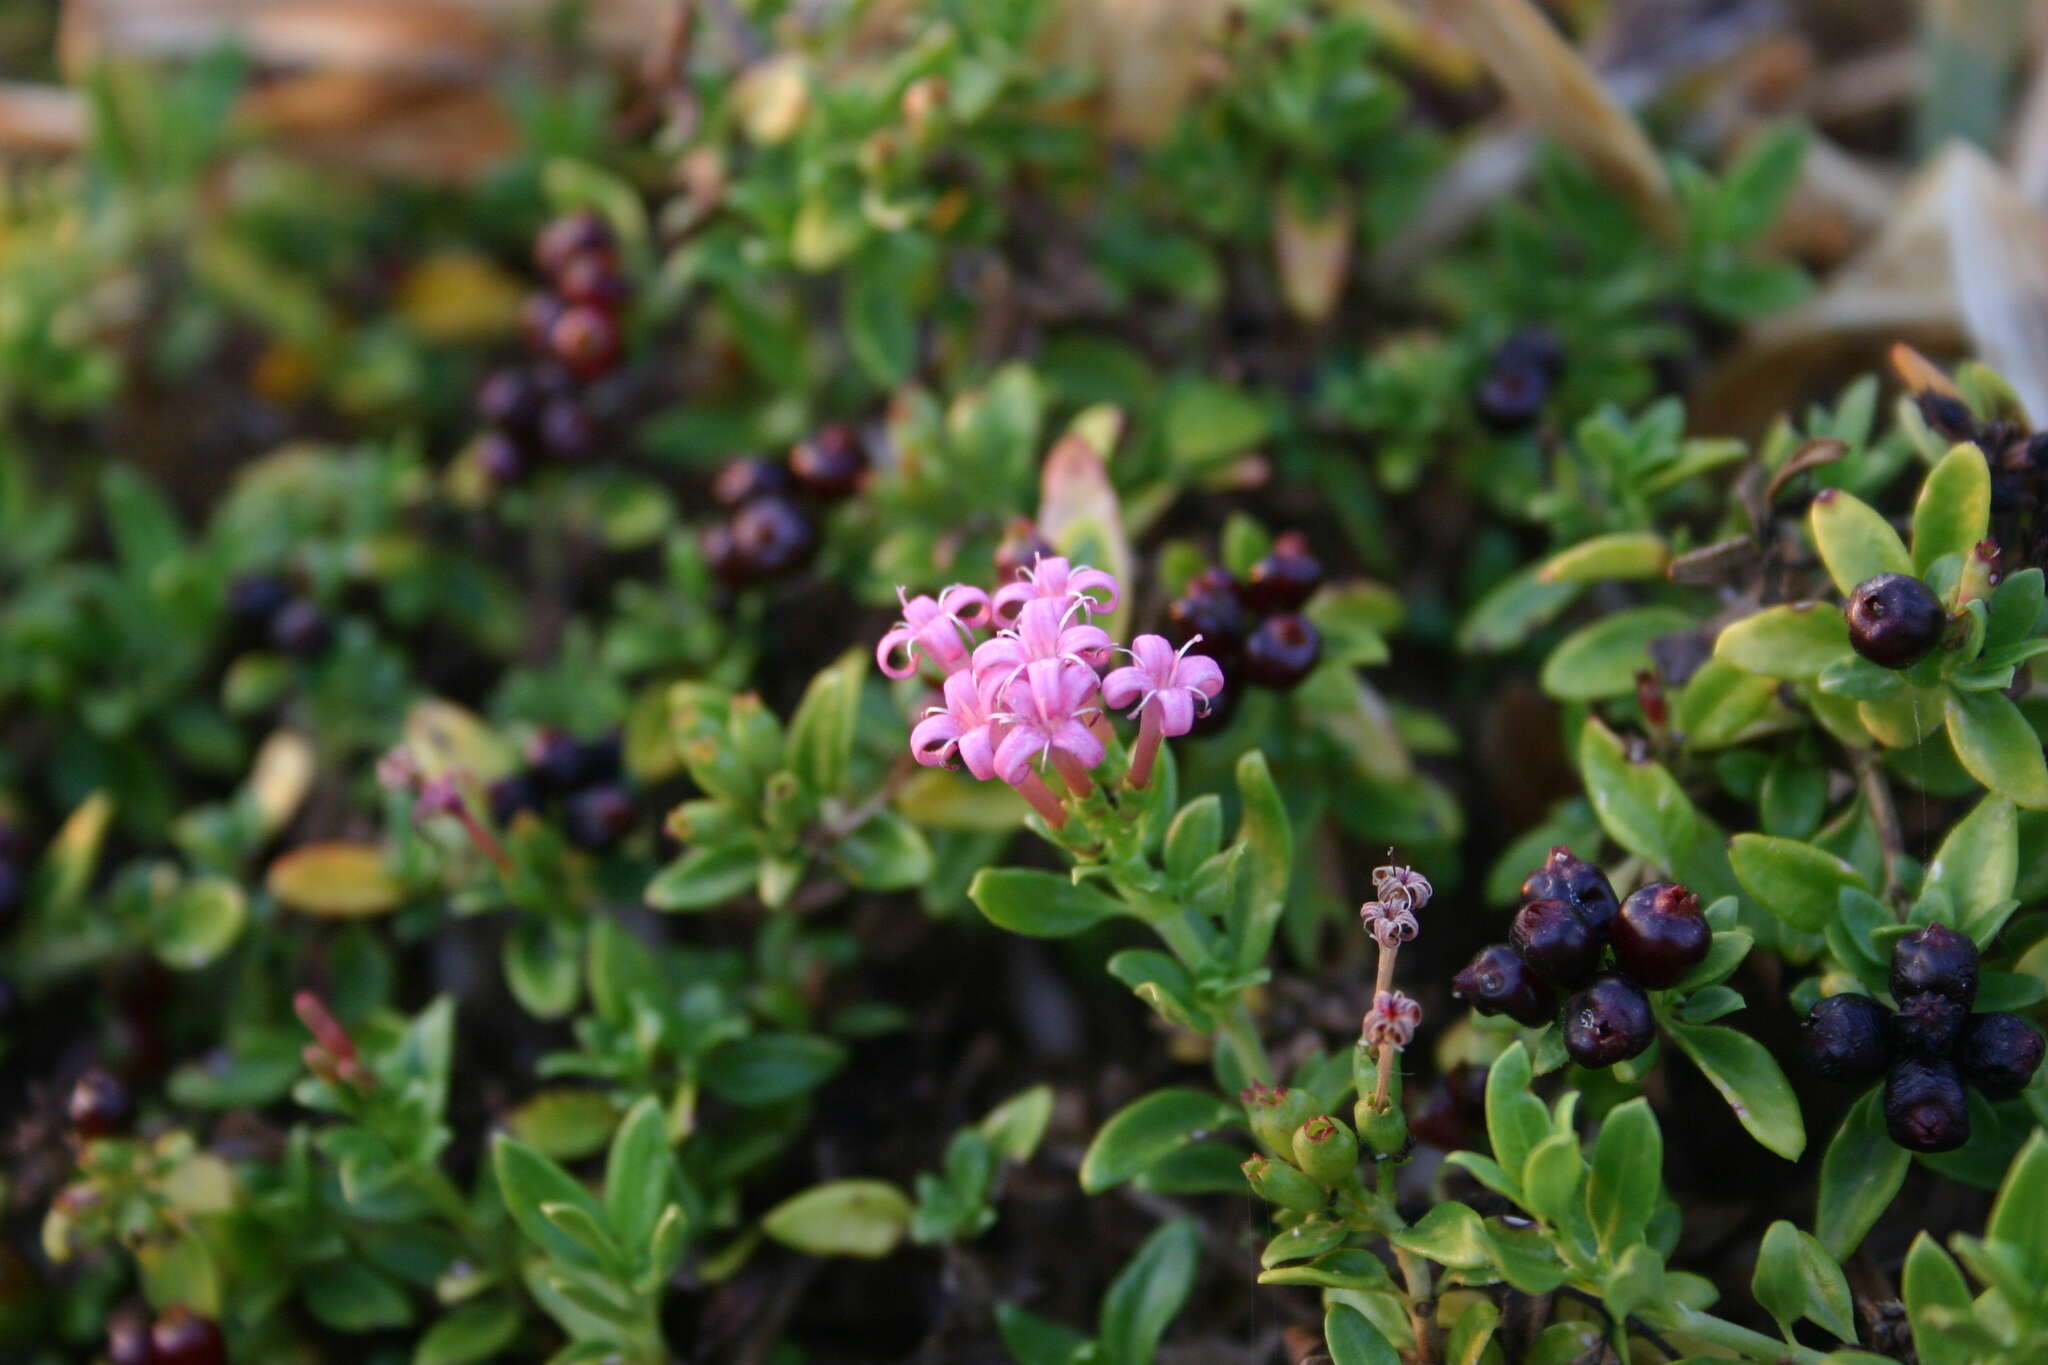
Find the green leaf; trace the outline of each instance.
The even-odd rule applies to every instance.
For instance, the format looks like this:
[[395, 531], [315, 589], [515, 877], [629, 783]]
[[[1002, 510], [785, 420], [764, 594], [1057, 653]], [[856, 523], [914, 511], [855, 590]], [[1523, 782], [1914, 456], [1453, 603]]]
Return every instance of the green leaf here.
[[1055, 1097], [1051, 1085], [1038, 1085], [1019, 1093], [998, 1105], [982, 1118], [977, 1127], [999, 1157], [1015, 1162], [1028, 1161], [1042, 1140], [1050, 1120]]
[[1160, 1338], [1191, 1294], [1199, 1264], [1200, 1231], [1197, 1221], [1184, 1217], [1164, 1223], [1150, 1235], [1112, 1283], [1103, 1298], [1098, 1339], [1108, 1360], [1116, 1365], [1152, 1365]]
[[412, 1355], [412, 1365], [469, 1365], [493, 1359], [508, 1347], [520, 1328], [520, 1311], [508, 1298], [492, 1297], [464, 1304], [445, 1313], [422, 1335]]
[[1576, 1133], [1554, 1132], [1535, 1145], [1524, 1163], [1521, 1176], [1525, 1207], [1555, 1227], [1568, 1229], [1586, 1172]]
[[1716, 639], [1714, 656], [1756, 675], [1802, 681], [1816, 678], [1833, 663], [1854, 656], [1850, 648], [1846, 620], [1840, 610], [1825, 603], [1811, 602], [1770, 607], [1728, 625]]
[[646, 1246], [669, 1199], [671, 1171], [667, 1130], [662, 1105], [652, 1096], [643, 1096], [626, 1114], [613, 1137], [606, 1164], [604, 1200], [608, 1224], [622, 1245], [635, 1253]]
[[1690, 1025], [1667, 1020], [1667, 1031], [1727, 1100], [1739, 1121], [1762, 1146], [1788, 1160], [1797, 1160], [1805, 1145], [1805, 1130], [1797, 1100], [1781, 1069], [1763, 1045], [1743, 1033], [1717, 1025]]
[[654, 876], [644, 894], [649, 905], [665, 911], [696, 911], [720, 905], [754, 888], [759, 877], [761, 860], [757, 849], [742, 845], [710, 845], [690, 849]]
[[1659, 637], [1689, 629], [1695, 623], [1688, 613], [1672, 608], [1646, 607], [1610, 614], [1572, 633], [1553, 651], [1543, 666], [1540, 680], [1545, 692], [1562, 700], [1594, 700], [1633, 693], [1637, 672], [1650, 668], [1649, 644]]
[[993, 867], [978, 872], [967, 890], [969, 898], [997, 927], [1034, 937], [1064, 937], [1079, 933], [1127, 909], [1121, 901], [1061, 875], [1034, 869]]
[[1945, 891], [1958, 916], [1958, 927], [1968, 928], [1972, 921], [2011, 897], [2017, 876], [2019, 853], [2017, 812], [2011, 803], [1998, 795], [1987, 796], [1949, 831], [1926, 870], [1925, 886]]
[[575, 1240], [565, 1235], [542, 1211], [544, 1206], [556, 1204], [581, 1208], [593, 1222], [601, 1222], [601, 1211], [584, 1187], [559, 1166], [513, 1138], [499, 1136], [492, 1145], [493, 1166], [506, 1208], [527, 1238], [539, 1246], [555, 1261], [594, 1270], [597, 1260]]
[[1974, 443], [1966, 442], [1954, 445], [1926, 476], [1917, 499], [1912, 520], [1912, 556], [1915, 573], [1924, 578], [1937, 561], [1950, 554], [1966, 559], [1977, 544], [1988, 536], [1991, 505], [1991, 482], [1985, 453]]
[[1388, 1239], [1399, 1248], [1413, 1252], [1454, 1270], [1470, 1271], [1489, 1265], [1492, 1257], [1491, 1246], [1479, 1215], [1466, 1204], [1447, 1200], [1436, 1204], [1416, 1222], [1391, 1234]]
[[1184, 805], [1169, 825], [1164, 839], [1162, 863], [1168, 876], [1177, 882], [1185, 882], [1192, 878], [1203, 863], [1220, 849], [1223, 824], [1223, 812], [1221, 798], [1212, 793], [1201, 796]]
[[1151, 1092], [1119, 1110], [1097, 1132], [1084, 1157], [1080, 1171], [1080, 1183], [1086, 1193], [1099, 1193], [1142, 1173], [1160, 1159], [1208, 1131], [1235, 1125], [1243, 1118], [1240, 1109], [1214, 1095], [1187, 1088], [1167, 1088]]
[[1973, 1317], [1973, 1297], [1958, 1265], [1924, 1229], [1917, 1234], [1907, 1254], [1901, 1279], [1902, 1296], [1912, 1330], [1915, 1351], [1922, 1365], [1975, 1365], [1976, 1357], [1970, 1340], [1951, 1330], [1951, 1322]]
[[1728, 171], [1719, 191], [1723, 224], [1731, 240], [1744, 243], [1758, 237], [1775, 222], [1798, 179], [1807, 143], [1806, 130], [1795, 124], [1780, 126], [1751, 141]]
[[1585, 583], [1621, 579], [1662, 579], [1672, 556], [1668, 545], [1662, 537], [1648, 532], [1619, 532], [1590, 538], [1557, 553], [1542, 563], [1537, 576], [1544, 583], [1576, 582]]
[[1864, 581], [1885, 573], [1913, 574], [1913, 561], [1900, 537], [1877, 511], [1851, 494], [1838, 489], [1826, 489], [1814, 498], [1809, 515], [1810, 530], [1817, 550], [1837, 588], [1846, 596]]
[[909, 1198], [893, 1184], [876, 1179], [846, 1179], [815, 1186], [787, 1199], [764, 1215], [760, 1226], [774, 1241], [811, 1255], [877, 1259], [887, 1255], [900, 1243], [914, 1212]]
[[922, 833], [907, 818], [890, 811], [877, 811], [858, 827], [832, 842], [828, 856], [850, 884], [858, 888], [875, 891], [901, 890], [920, 886], [931, 877], [934, 863], [931, 851]]
[[843, 1044], [815, 1035], [771, 1031], [733, 1040], [710, 1054], [702, 1070], [705, 1087], [728, 1102], [744, 1105], [765, 1105], [796, 1098], [823, 1083], [845, 1063], [848, 1054]]
[[846, 272], [842, 314], [850, 354], [872, 382], [882, 389], [893, 389], [909, 375], [916, 359], [917, 319], [910, 305], [910, 282], [904, 269], [893, 268], [872, 253]]
[[1698, 669], [1675, 698], [1672, 708], [1672, 723], [1687, 748], [1696, 751], [1726, 746], [1745, 737], [1745, 732], [1769, 715], [1779, 687], [1779, 680], [1745, 671], [1720, 658], [1710, 658]]
[[1596, 1142], [1586, 1196], [1588, 1213], [1603, 1253], [1611, 1260], [1626, 1247], [1641, 1240], [1661, 1189], [1662, 1133], [1647, 1100], [1638, 1097], [1612, 1109], [1603, 1122]]
[[1366, 1317], [1347, 1305], [1335, 1303], [1326, 1313], [1324, 1331], [1332, 1365], [1400, 1365], [1401, 1357], [1395, 1348]]
[[2009, 1247], [2028, 1261], [2030, 1272], [2037, 1277], [2048, 1275], [2048, 1219], [2043, 1219], [2043, 1210], [2048, 1208], [2048, 1136], [2037, 1127], [2008, 1169], [1986, 1226], [1986, 1238]]
[[1240, 894], [1245, 900], [1246, 915], [1238, 927], [1236, 965], [1240, 971], [1251, 971], [1263, 962], [1285, 904], [1293, 856], [1291, 824], [1263, 752], [1254, 748], [1240, 758], [1235, 768], [1242, 810], [1235, 846], [1244, 850], [1239, 860]]
[[1752, 1284], [1754, 1295], [1789, 1336], [1792, 1323], [1804, 1317], [1850, 1343], [1856, 1340], [1852, 1302], [1845, 1276], [1837, 1263], [1814, 1238], [1782, 1219], [1769, 1226], [1761, 1244]]
[[1270, 416], [1265, 402], [1233, 386], [1202, 380], [1190, 380], [1176, 386], [1168, 395], [1163, 418], [1164, 443], [1168, 457], [1182, 472], [1193, 474], [1252, 449], [1266, 439], [1270, 429]]
[[1445, 1365], [1480, 1365], [1486, 1357], [1486, 1350], [1500, 1322], [1500, 1310], [1491, 1300], [1481, 1299], [1469, 1303], [1461, 1309], [1448, 1335], [1444, 1350]]
[[1662, 867], [1672, 868], [1692, 841], [1697, 828], [1698, 812], [1675, 780], [1660, 764], [1630, 760], [1619, 738], [1597, 719], [1589, 719], [1581, 733], [1578, 763], [1595, 811], [1610, 836], [1632, 853]]
[[237, 940], [247, 919], [246, 899], [239, 885], [222, 877], [203, 877], [187, 882], [153, 910], [150, 928], [151, 946], [157, 957], [167, 965], [183, 970], [196, 970], [216, 960]]
[[840, 792], [845, 787], [854, 744], [856, 720], [868, 664], [865, 651], [851, 651], [813, 677], [790, 720], [785, 741], [785, 763], [812, 792], [820, 796]]
[[1092, 1345], [1085, 1335], [1067, 1326], [1047, 1320], [1014, 1304], [998, 1303], [995, 1309], [996, 1324], [1004, 1346], [1017, 1365], [1075, 1365], [1080, 1352]]
[[1494, 1062], [1487, 1075], [1484, 1103], [1491, 1146], [1504, 1172], [1510, 1173], [1519, 1192], [1519, 1175], [1531, 1150], [1549, 1134], [1548, 1117], [1542, 1102], [1531, 1093], [1532, 1071], [1525, 1045], [1518, 1039]]
[[1860, 875], [1846, 861], [1809, 843], [1766, 835], [1745, 832], [1732, 838], [1729, 849], [1732, 866], [1741, 885], [1767, 910], [1790, 927], [1806, 932], [1820, 932], [1834, 916], [1842, 888], [1868, 890]]
[[1839, 1260], [1851, 1255], [1897, 1194], [1911, 1165], [1909, 1152], [1890, 1141], [1882, 1112], [1880, 1088], [1872, 1087], [1852, 1106], [1829, 1144], [1821, 1166], [1815, 1228], [1822, 1245]]
[[560, 1018], [573, 1010], [580, 996], [582, 982], [580, 945], [574, 928], [559, 919], [526, 918], [518, 921], [502, 943], [501, 957], [508, 987], [523, 1008], [542, 1019]]
[[1545, 582], [1540, 576], [1540, 566], [1529, 566], [1492, 588], [1470, 609], [1457, 629], [1457, 647], [1464, 653], [1495, 653], [1511, 649], [1554, 618], [1579, 595], [1585, 585], [1575, 582]]
[[2044, 761], [2040, 740], [2014, 702], [1998, 692], [1967, 692], [1950, 689], [1945, 696], [1944, 716], [1950, 740], [1961, 766], [1986, 787], [2028, 809], [2048, 809], [2048, 761]]
[[346, 1259], [324, 1264], [304, 1280], [305, 1305], [319, 1322], [340, 1332], [357, 1333], [404, 1327], [413, 1320], [413, 1309], [402, 1289], [386, 1276], [357, 1261]]

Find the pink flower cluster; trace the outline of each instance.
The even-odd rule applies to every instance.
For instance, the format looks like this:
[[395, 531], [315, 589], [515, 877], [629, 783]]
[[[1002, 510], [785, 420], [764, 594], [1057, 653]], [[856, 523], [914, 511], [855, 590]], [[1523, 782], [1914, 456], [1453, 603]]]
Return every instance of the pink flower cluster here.
[[[1213, 660], [1154, 635], [1139, 635], [1126, 650], [1091, 620], [1096, 612], [1114, 610], [1120, 589], [1112, 574], [1045, 555], [992, 595], [958, 583], [933, 596], [899, 593], [904, 617], [878, 642], [877, 663], [890, 678], [911, 678], [922, 666], [941, 675], [943, 704], [929, 708], [910, 734], [912, 757], [925, 766], [964, 766], [976, 780], [1000, 780], [1016, 788], [1055, 829], [1065, 824], [1065, 808], [1044, 783], [1043, 769], [1049, 766], [1075, 797], [1092, 791], [1091, 773], [1105, 757], [1103, 707], [1130, 711], [1141, 723], [1127, 779], [1134, 788], [1148, 784], [1161, 739], [1185, 734], [1223, 687], [1223, 673]], [[1129, 654], [1132, 663], [1103, 672], [1118, 653]]]

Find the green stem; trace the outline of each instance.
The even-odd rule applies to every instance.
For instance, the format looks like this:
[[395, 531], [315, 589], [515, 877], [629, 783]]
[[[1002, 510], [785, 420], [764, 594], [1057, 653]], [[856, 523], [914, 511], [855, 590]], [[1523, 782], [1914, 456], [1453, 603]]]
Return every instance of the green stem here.
[[1774, 1365], [1816, 1365], [1825, 1358], [1821, 1351], [1786, 1343], [1778, 1339], [1681, 1304], [1673, 1304], [1667, 1307], [1647, 1308], [1636, 1315], [1654, 1328], [1687, 1336], [1702, 1342], [1740, 1352], [1746, 1358]]
[[1433, 1278], [1428, 1261], [1391, 1242], [1391, 1234], [1407, 1226], [1396, 1208], [1394, 1162], [1380, 1162], [1377, 1179], [1378, 1195], [1375, 1205], [1376, 1215], [1390, 1238], [1390, 1243], [1407, 1292], [1407, 1309], [1419, 1361], [1432, 1362], [1438, 1358], [1435, 1340]]

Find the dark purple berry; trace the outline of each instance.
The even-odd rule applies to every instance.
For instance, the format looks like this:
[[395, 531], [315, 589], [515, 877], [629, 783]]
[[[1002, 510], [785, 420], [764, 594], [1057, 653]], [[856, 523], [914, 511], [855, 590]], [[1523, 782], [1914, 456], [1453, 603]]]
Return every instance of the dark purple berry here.
[[1017, 516], [1007, 524], [993, 555], [997, 584], [1001, 586], [1014, 582], [1023, 571], [1033, 568], [1039, 558], [1054, 556], [1055, 550], [1040, 534], [1034, 522], [1027, 518]]
[[149, 1322], [140, 1312], [132, 1309], [122, 1309], [112, 1314], [106, 1322], [106, 1358], [109, 1365], [156, 1365]]
[[1519, 329], [1504, 341], [1493, 357], [1492, 368], [1497, 370], [1505, 366], [1533, 366], [1553, 384], [1563, 377], [1567, 357], [1562, 341], [1552, 329], [1540, 326], [1530, 326]]
[[740, 588], [750, 583], [753, 577], [750, 566], [743, 561], [729, 525], [722, 523], [705, 527], [699, 537], [699, 549], [707, 565], [715, 577], [730, 588]]
[[1959, 397], [1928, 390], [1915, 395], [1915, 400], [1924, 421], [1930, 429], [1952, 441], [1970, 440], [1976, 430], [1975, 419], [1967, 403]]
[[822, 499], [835, 500], [849, 496], [857, 490], [868, 467], [868, 459], [854, 430], [847, 425], [833, 425], [822, 429], [809, 439], [794, 446], [788, 457], [788, 470], [805, 492]]
[[1970, 1137], [1967, 1103], [1961, 1078], [1955, 1065], [1946, 1059], [1908, 1058], [1893, 1065], [1885, 1080], [1883, 1104], [1888, 1132], [1895, 1143], [1910, 1150], [1929, 1153], [1953, 1150], [1963, 1145]]
[[67, 1100], [67, 1116], [74, 1132], [82, 1139], [100, 1138], [126, 1131], [134, 1117], [132, 1101], [125, 1086], [109, 1072], [95, 1067], [82, 1074], [74, 1084]]
[[1241, 673], [1245, 681], [1253, 685], [1284, 691], [1298, 686], [1314, 668], [1322, 656], [1320, 635], [1312, 624], [1301, 616], [1289, 614], [1269, 617], [1261, 622], [1246, 641]]
[[272, 645], [286, 654], [303, 659], [315, 658], [325, 652], [332, 640], [332, 624], [317, 603], [305, 598], [296, 598], [281, 608], [272, 619], [269, 632]]
[[599, 377], [614, 367], [621, 354], [623, 342], [618, 325], [608, 313], [585, 305], [568, 305], [555, 320], [548, 331], [548, 350], [572, 376], [584, 383]]
[[752, 577], [772, 577], [798, 568], [809, 561], [818, 549], [816, 531], [804, 510], [784, 497], [757, 498], [738, 509], [729, 522], [735, 550]]
[[618, 270], [616, 257], [608, 251], [586, 251], [571, 257], [555, 276], [556, 289], [566, 302], [616, 314], [631, 297], [631, 285]]
[[1596, 932], [1605, 936], [1619, 909], [1619, 902], [1606, 875], [1595, 865], [1574, 856], [1567, 846], [1554, 846], [1546, 861], [1528, 876], [1521, 889], [1525, 900], [1559, 899], [1568, 902], [1581, 913]]
[[1550, 381], [1538, 365], [1525, 361], [1510, 360], [1495, 365], [1480, 382], [1473, 395], [1474, 412], [1483, 424], [1496, 432], [1511, 433], [1526, 429], [1538, 420], [1550, 396]]
[[1674, 985], [1706, 958], [1713, 935], [1695, 894], [1677, 883], [1655, 883], [1636, 890], [1622, 905], [1609, 929], [1618, 967], [1646, 988], [1663, 989]]
[[1240, 586], [1240, 594], [1252, 611], [1264, 613], [1294, 611], [1304, 604], [1322, 581], [1322, 566], [1309, 549], [1306, 537], [1299, 532], [1291, 531], [1278, 536], [1268, 554], [1250, 567]]
[[1933, 992], [1925, 992], [1900, 999], [1896, 1010], [1888, 1021], [1887, 1038], [1897, 1056], [1946, 1057], [1954, 1050], [1969, 1016], [1968, 1006], [1950, 997]]
[[501, 487], [517, 483], [524, 478], [528, 470], [528, 462], [525, 454], [518, 443], [502, 431], [486, 431], [478, 437], [475, 452], [477, 467], [492, 484]]
[[567, 306], [561, 298], [550, 292], [539, 292], [528, 296], [520, 308], [520, 331], [527, 349], [538, 356], [551, 353], [550, 337], [554, 326]]
[[1508, 944], [1494, 944], [1482, 949], [1453, 979], [1453, 995], [1468, 1002], [1481, 1015], [1506, 1015], [1527, 1026], [1538, 1027], [1553, 1020], [1556, 1009], [1554, 992]]
[[586, 405], [574, 396], [550, 400], [544, 407], [540, 423], [540, 441], [551, 456], [570, 462], [581, 462], [596, 455], [599, 443], [598, 426]]
[[1966, 1024], [1955, 1056], [1964, 1078], [1990, 1098], [2008, 1098], [2025, 1089], [2044, 1057], [2044, 1036], [2025, 1020], [2011, 1013], [1996, 1012], [1970, 1016]]
[[543, 814], [546, 802], [540, 784], [528, 773], [516, 773], [501, 778], [489, 785], [487, 795], [489, 808], [494, 823], [501, 827], [509, 825], [520, 813]]
[[151, 1330], [151, 1341], [156, 1365], [224, 1365], [227, 1359], [224, 1339], [218, 1327], [211, 1321], [180, 1306], [173, 1306], [159, 1315]]
[[1889, 988], [1895, 1000], [1902, 1002], [1908, 996], [1931, 992], [1952, 998], [1967, 1006], [1974, 1002], [1978, 981], [1978, 953], [1971, 939], [1943, 923], [1934, 923], [1901, 936], [1893, 946]]
[[615, 238], [607, 221], [595, 211], [585, 209], [568, 213], [547, 223], [536, 236], [534, 251], [534, 264], [542, 274], [551, 277], [559, 275], [574, 258], [592, 253], [608, 253], [615, 248]]
[[1851, 645], [1864, 659], [1888, 669], [1906, 669], [1928, 655], [1940, 641], [1947, 621], [1939, 600], [1924, 582], [1907, 574], [1887, 573], [1863, 581], [1852, 592], [1845, 607]]
[[1562, 1016], [1565, 1050], [1575, 1063], [1588, 1068], [1604, 1068], [1642, 1053], [1654, 1039], [1655, 1025], [1648, 997], [1638, 985], [1622, 976], [1610, 973], [1596, 977], [1587, 987], [1566, 1001]]
[[1846, 992], [1817, 1001], [1802, 1024], [1802, 1048], [1808, 1064], [1823, 1078], [1860, 1084], [1878, 1078], [1893, 1059], [1887, 1037], [1890, 1012], [1870, 997]]
[[475, 405], [478, 418], [483, 424], [512, 431], [523, 431], [529, 428], [539, 416], [541, 395], [531, 375], [522, 369], [506, 368], [491, 372], [479, 387]]
[[711, 484], [711, 495], [718, 504], [728, 507], [737, 507], [758, 497], [782, 493], [788, 489], [789, 481], [787, 469], [780, 463], [756, 457], [746, 457], [730, 461], [719, 470]]
[[565, 794], [602, 782], [614, 780], [621, 770], [621, 753], [618, 737], [610, 736], [590, 741], [580, 741], [563, 731], [550, 729], [538, 732], [529, 741], [526, 748], [527, 773], [542, 792]]
[[586, 789], [570, 797], [565, 807], [564, 830], [571, 842], [585, 849], [600, 851], [611, 848], [634, 829], [638, 816], [631, 794], [622, 786], [607, 784]]
[[273, 618], [293, 597], [293, 587], [284, 577], [265, 574], [240, 575], [229, 584], [226, 597], [227, 612], [234, 625], [247, 633], [259, 636], [267, 632]]
[[1225, 662], [1235, 657], [1244, 646], [1249, 623], [1241, 601], [1233, 591], [1198, 590], [1191, 584], [1189, 590], [1168, 605], [1165, 633], [1176, 645], [1185, 644], [1200, 635], [1202, 652]]
[[1571, 905], [1559, 899], [1533, 901], [1520, 908], [1510, 927], [1510, 943], [1523, 960], [1544, 979], [1557, 986], [1572, 987], [1587, 978], [1599, 964], [1600, 944], [1590, 925]]

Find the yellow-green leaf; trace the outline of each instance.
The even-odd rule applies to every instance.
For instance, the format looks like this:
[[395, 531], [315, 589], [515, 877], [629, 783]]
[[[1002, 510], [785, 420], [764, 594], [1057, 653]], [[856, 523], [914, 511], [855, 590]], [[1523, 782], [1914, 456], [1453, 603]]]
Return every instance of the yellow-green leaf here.
[[1847, 887], [1868, 890], [1861, 877], [1846, 861], [1809, 843], [1768, 835], [1743, 832], [1730, 841], [1730, 856], [1737, 879], [1760, 904], [1792, 928], [1818, 933], [1835, 917], [1840, 889]]
[[2029, 809], [2048, 809], [2048, 761], [2044, 761], [2040, 741], [2015, 703], [1999, 692], [1968, 692], [1951, 689], [1946, 696], [1944, 715], [1951, 743], [1962, 766], [1986, 787]]
[[1618, 579], [1662, 578], [1671, 559], [1670, 548], [1662, 537], [1648, 532], [1621, 532], [1594, 537], [1563, 550], [1544, 562], [1537, 575], [1542, 582], [1590, 582]]
[[375, 846], [331, 842], [305, 845], [281, 856], [270, 867], [266, 881], [269, 892], [290, 908], [315, 916], [345, 918], [373, 916], [390, 912], [402, 904], [404, 889], [385, 869], [382, 851]]
[[1780, 679], [1812, 680], [1831, 664], [1850, 654], [1846, 621], [1839, 610], [1824, 603], [1810, 602], [1771, 607], [1724, 627], [1715, 644], [1715, 656], [1751, 673]]
[[1886, 573], [1913, 574], [1913, 561], [1902, 540], [1880, 514], [1858, 498], [1841, 490], [1829, 489], [1814, 497], [1809, 520], [1815, 546], [1837, 588], [1845, 595], [1867, 579]]
[[1915, 572], [1924, 576], [1936, 561], [1948, 554], [1967, 555], [1988, 533], [1991, 499], [1990, 478], [1985, 454], [1973, 442], [1956, 444], [1930, 471], [1920, 490], [1912, 520], [1912, 556]]

